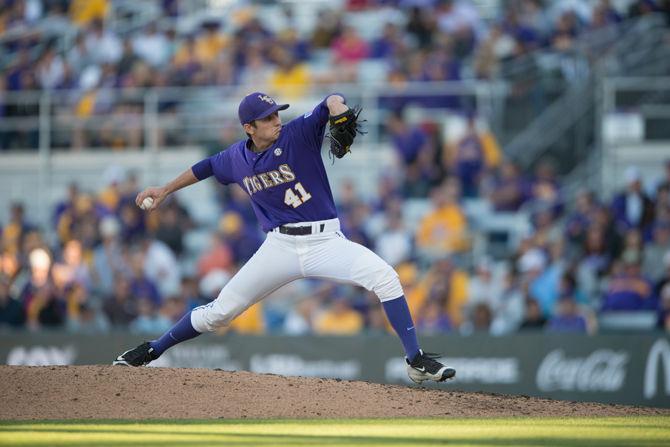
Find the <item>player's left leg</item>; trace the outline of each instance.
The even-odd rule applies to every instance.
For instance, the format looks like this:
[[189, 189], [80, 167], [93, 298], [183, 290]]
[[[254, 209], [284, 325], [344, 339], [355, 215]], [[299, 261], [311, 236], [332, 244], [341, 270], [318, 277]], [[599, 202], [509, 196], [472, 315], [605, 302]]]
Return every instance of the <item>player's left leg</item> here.
[[420, 350], [415, 327], [397, 274], [393, 268], [372, 251], [361, 245], [348, 240], [340, 231], [333, 234], [311, 237], [310, 248], [304, 263], [306, 276], [322, 277], [341, 282], [355, 283], [375, 293], [380, 300], [388, 320], [403, 344], [408, 364], [408, 372], [411, 379], [419, 383], [425, 380], [443, 381], [456, 375], [454, 369], [447, 367], [436, 361], [435, 357]]

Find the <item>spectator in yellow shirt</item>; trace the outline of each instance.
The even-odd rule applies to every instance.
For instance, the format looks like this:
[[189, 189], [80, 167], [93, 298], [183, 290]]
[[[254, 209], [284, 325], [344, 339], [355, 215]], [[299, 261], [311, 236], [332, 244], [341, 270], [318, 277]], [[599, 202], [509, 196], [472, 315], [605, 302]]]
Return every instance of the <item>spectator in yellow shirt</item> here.
[[311, 82], [311, 75], [306, 65], [297, 62], [294, 56], [283, 48], [276, 46], [273, 51], [273, 58], [277, 64], [277, 68], [270, 74], [269, 83], [271, 92], [277, 96], [279, 96], [294, 100], [302, 98], [309, 90]]
[[10, 216], [9, 220], [4, 228], [0, 227], [0, 248], [3, 248], [10, 253], [19, 253], [23, 247], [23, 240], [27, 233], [34, 229], [33, 225], [29, 224], [25, 218], [25, 212], [23, 203], [19, 202], [15, 202], [10, 205]]
[[70, 4], [70, 8], [69, 10], [72, 21], [79, 26], [85, 25], [94, 20], [104, 20], [109, 11], [109, 0], [72, 0]]
[[262, 303], [256, 303], [241, 314], [230, 324], [229, 329], [237, 333], [246, 334], [264, 334], [264, 327], [262, 315]]
[[195, 51], [196, 59], [202, 64], [206, 66], [212, 65], [218, 58], [220, 54], [228, 45], [228, 38], [219, 31], [219, 24], [216, 22], [208, 22], [203, 25], [203, 33], [196, 38], [195, 43]]
[[411, 296], [411, 305], [414, 313], [420, 317], [425, 304], [430, 300], [438, 302], [454, 328], [463, 321], [462, 310], [468, 298], [468, 287], [469, 282], [467, 274], [455, 266], [451, 259], [445, 257], [437, 261], [413, 290]]
[[[223, 335], [229, 332], [234, 332], [244, 334], [264, 334], [263, 311], [262, 303], [256, 303], [240, 314], [230, 325], [217, 329], [216, 334]], [[215, 298], [219, 292], [227, 283], [230, 278], [230, 274], [220, 269], [213, 269], [201, 278], [199, 285], [199, 289], [201, 296]]]
[[191, 70], [199, 68], [200, 65], [196, 55], [196, 38], [192, 35], [188, 35], [178, 47], [172, 57], [172, 63], [176, 70]]
[[433, 210], [422, 219], [416, 234], [417, 247], [421, 255], [429, 259], [434, 259], [442, 257], [446, 254], [463, 251], [469, 248], [469, 244], [467, 232], [467, 219], [458, 202], [460, 192], [458, 182], [454, 177], [446, 180], [443, 184], [432, 191], [431, 198], [433, 205]]
[[333, 296], [330, 307], [317, 316], [314, 322], [314, 332], [321, 335], [352, 335], [357, 334], [363, 329], [364, 323], [362, 315], [353, 309], [351, 307], [346, 297], [338, 296]]

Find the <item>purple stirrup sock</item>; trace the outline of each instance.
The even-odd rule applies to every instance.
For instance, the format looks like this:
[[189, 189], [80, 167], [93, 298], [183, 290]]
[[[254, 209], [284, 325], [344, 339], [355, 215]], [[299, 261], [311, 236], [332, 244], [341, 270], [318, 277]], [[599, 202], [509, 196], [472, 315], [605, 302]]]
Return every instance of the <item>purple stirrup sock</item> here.
[[406, 357], [411, 360], [419, 353], [419, 347], [416, 332], [409, 308], [403, 294], [398, 298], [382, 302], [383, 308], [390, 323], [401, 340], [406, 353]]
[[170, 329], [158, 339], [149, 342], [150, 346], [154, 349], [156, 354], [160, 355], [169, 348], [177, 344], [201, 335], [202, 334], [194, 329], [191, 323], [191, 312], [189, 311]]

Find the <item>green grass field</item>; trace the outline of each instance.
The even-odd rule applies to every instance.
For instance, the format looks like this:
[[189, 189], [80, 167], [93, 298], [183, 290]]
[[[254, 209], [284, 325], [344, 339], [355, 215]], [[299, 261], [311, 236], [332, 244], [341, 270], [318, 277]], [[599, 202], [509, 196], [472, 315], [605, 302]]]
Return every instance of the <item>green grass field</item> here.
[[237, 446], [383, 446], [410, 446], [417, 447], [437, 445], [459, 446], [463, 445], [478, 446], [670, 446], [670, 417], [606, 418], [567, 418], [443, 419], [291, 420], [266, 420], [258, 421], [240, 420], [163, 422], [159, 421], [70, 421], [0, 422], [0, 446], [205, 446], [214, 445]]

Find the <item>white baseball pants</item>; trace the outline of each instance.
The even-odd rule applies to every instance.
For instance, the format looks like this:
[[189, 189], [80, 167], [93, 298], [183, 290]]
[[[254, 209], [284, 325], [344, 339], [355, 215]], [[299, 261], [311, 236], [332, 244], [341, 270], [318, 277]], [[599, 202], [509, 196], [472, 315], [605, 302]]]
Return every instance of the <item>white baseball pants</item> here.
[[[339, 218], [322, 221], [291, 224], [286, 226], [311, 226], [315, 234], [297, 236], [282, 234], [276, 229], [268, 233], [266, 239], [258, 250], [226, 285], [215, 300], [208, 304], [194, 309], [191, 314], [191, 323], [198, 332], [207, 332], [226, 325], [248, 308], [285, 284], [301, 278], [321, 278], [343, 283], [355, 284], [375, 293], [382, 302], [400, 297], [403, 293], [398, 276], [394, 269], [372, 251], [361, 245], [346, 239], [340, 231]], [[318, 232], [323, 226], [323, 231]]]

